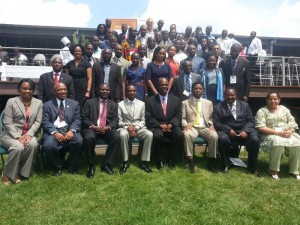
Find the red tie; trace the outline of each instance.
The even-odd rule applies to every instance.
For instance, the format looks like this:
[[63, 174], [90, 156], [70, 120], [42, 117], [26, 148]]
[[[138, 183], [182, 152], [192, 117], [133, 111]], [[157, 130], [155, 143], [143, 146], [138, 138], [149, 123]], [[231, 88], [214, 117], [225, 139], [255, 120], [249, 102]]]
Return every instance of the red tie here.
[[166, 116], [166, 104], [165, 97], [162, 97], [162, 106], [164, 114], [165, 118]]
[[104, 127], [106, 126], [106, 122], [107, 110], [106, 101], [104, 100], [100, 101], [102, 102], [102, 113], [101, 111], [99, 118], [100, 122], [99, 126], [100, 124], [100, 127]]
[[57, 84], [58, 82], [58, 76], [60, 76], [56, 73], [55, 75], [54, 73], [54, 84]]

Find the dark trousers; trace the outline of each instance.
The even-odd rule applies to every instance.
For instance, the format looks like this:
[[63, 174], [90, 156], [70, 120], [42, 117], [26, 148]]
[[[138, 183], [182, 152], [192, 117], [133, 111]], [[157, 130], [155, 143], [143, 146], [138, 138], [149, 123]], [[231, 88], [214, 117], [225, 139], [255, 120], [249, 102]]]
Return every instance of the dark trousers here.
[[113, 166], [114, 164], [117, 153], [120, 148], [120, 133], [117, 131], [113, 129], [104, 134], [98, 134], [91, 129], [84, 129], [83, 132], [83, 148], [87, 155], [87, 160], [89, 165], [94, 164], [95, 153], [95, 149], [96, 141], [98, 138], [106, 140], [108, 142], [108, 146], [104, 157], [104, 163]]
[[158, 128], [152, 129], [151, 130], [153, 134], [153, 140], [152, 147], [153, 151], [152, 152], [156, 153], [158, 162], [159, 161], [163, 161], [164, 137], [165, 138], [169, 138], [171, 141], [171, 148], [167, 153], [167, 159], [173, 162], [174, 163], [176, 163], [176, 158], [177, 154], [181, 151], [183, 151], [183, 133], [179, 127], [174, 127], [170, 133], [163, 132], [162, 130]]
[[256, 169], [257, 165], [258, 156], [259, 150], [259, 139], [255, 132], [254, 134], [250, 133], [246, 139], [238, 138], [232, 139], [227, 133], [223, 132], [218, 132], [218, 145], [219, 151], [221, 155], [222, 161], [224, 166], [228, 166], [230, 163], [230, 158], [229, 160], [230, 154], [230, 147], [234, 147], [237, 145], [245, 145], [248, 152], [248, 168], [250, 171], [254, 171]]
[[62, 169], [64, 162], [64, 156], [66, 151], [69, 151], [69, 155], [67, 159], [67, 166], [73, 170], [77, 169], [77, 167], [79, 156], [81, 152], [82, 143], [83, 141], [82, 136], [78, 133], [74, 133], [73, 137], [70, 141], [66, 142], [59, 142], [55, 139], [54, 135], [48, 135], [44, 134], [43, 139], [42, 146], [43, 150], [45, 153], [50, 162], [54, 167], [56, 169]]

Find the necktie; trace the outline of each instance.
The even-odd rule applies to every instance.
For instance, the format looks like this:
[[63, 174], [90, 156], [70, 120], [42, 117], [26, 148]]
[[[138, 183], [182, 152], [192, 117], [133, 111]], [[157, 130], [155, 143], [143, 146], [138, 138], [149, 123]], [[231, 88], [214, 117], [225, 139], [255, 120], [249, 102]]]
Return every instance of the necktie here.
[[230, 104], [230, 111], [234, 118], [236, 119], [236, 109], [234, 104]]
[[100, 127], [105, 127], [106, 125], [107, 108], [106, 104], [107, 102], [103, 100], [102, 103], [102, 112], [100, 114], [100, 119], [99, 117], [100, 125], [99, 123]]
[[184, 76], [186, 77], [186, 86], [185, 87], [186, 91], [190, 93], [191, 89], [190, 78], [189, 80], [189, 75]]
[[58, 78], [59, 75], [57, 73], [55, 74], [54, 75], [54, 84], [57, 84], [59, 79]]
[[91, 62], [92, 59], [91, 58], [87, 58], [87, 61], [90, 62]]
[[166, 116], [166, 104], [165, 97], [162, 97], [162, 106], [164, 114], [165, 118]]
[[132, 115], [133, 117], [134, 107], [133, 102], [129, 102], [129, 111], [130, 115]]
[[64, 121], [64, 108], [63, 101], [60, 102], [59, 114], [59, 118], [60, 122]]
[[232, 69], [232, 73], [234, 73], [236, 62], [236, 60], [232, 60], [232, 66], [231, 64]]
[[196, 101], [196, 116], [194, 124], [196, 126], [200, 126], [200, 109], [201, 111], [200, 107], [200, 103], [199, 102], [201, 101], [197, 100]]

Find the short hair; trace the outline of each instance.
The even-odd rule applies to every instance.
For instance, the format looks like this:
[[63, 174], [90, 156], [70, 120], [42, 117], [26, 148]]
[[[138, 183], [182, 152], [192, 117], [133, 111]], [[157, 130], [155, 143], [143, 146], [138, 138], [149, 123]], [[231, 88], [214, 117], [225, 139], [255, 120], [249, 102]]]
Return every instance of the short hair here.
[[276, 94], [278, 98], [280, 98], [280, 94], [279, 93], [274, 91], [275, 92], [270, 92], [268, 93], [266, 98], [268, 99], [269, 98], [271, 94]]
[[29, 83], [30, 86], [33, 92], [35, 91], [35, 84], [32, 80], [28, 78], [25, 78], [23, 79], [18, 83], [17, 88], [18, 92], [20, 89], [22, 84], [25, 83]]
[[79, 44], [71, 45], [70, 49], [70, 53], [74, 56], [75, 52], [75, 48], [78, 47], [81, 49], [82, 53], [82, 55], [85, 55], [86, 53], [84, 46], [82, 44], [78, 43]]
[[88, 45], [92, 45], [92, 46], [94, 45], [90, 42], [88, 42], [85, 44], [85, 48], [87, 48]]
[[193, 90], [195, 86], [200, 84], [203, 88], [204, 87], [203, 83], [199, 81], [197, 81], [193, 83], [192, 86], [192, 90]]
[[60, 59], [62, 63], [62, 57], [58, 54], [56, 54], [52, 56], [50, 60], [50, 64], [52, 64], [53, 61], [58, 58], [59, 59]]
[[233, 90], [236, 94], [236, 88], [230, 85], [231, 86], [226, 87], [224, 94], [225, 93], [229, 91], [229, 90]]

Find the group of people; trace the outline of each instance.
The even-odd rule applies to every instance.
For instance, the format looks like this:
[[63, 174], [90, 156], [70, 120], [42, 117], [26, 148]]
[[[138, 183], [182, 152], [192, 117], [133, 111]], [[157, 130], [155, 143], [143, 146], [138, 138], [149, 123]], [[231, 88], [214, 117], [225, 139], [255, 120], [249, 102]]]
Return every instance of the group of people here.
[[[270, 152], [269, 174], [275, 179], [279, 179], [280, 159], [284, 153], [289, 156], [289, 172], [294, 178], [299, 179], [300, 144], [299, 135], [295, 132], [298, 127], [288, 109], [280, 105], [280, 97], [278, 93], [270, 93], [267, 97], [267, 106], [259, 110], [254, 118], [250, 107], [247, 103], [250, 90], [250, 62], [241, 55], [242, 47], [236, 42], [231, 44], [228, 58], [221, 59], [221, 44], [212, 43], [211, 48], [207, 48], [208, 40], [213, 40], [210, 25], [206, 29], [206, 35], [199, 35], [201, 50], [191, 35], [192, 29], [188, 26], [185, 37], [171, 37], [177, 28], [171, 28], [169, 35], [161, 34], [162, 20], [157, 31], [153, 32], [153, 19], [148, 19], [146, 25], [139, 32], [146, 35], [146, 45], [142, 44], [144, 39], [136, 37], [136, 28], [129, 28], [129, 34], [124, 35], [121, 44], [117, 43], [115, 32], [109, 27], [109, 41], [100, 43], [100, 37], [105, 38], [101, 32], [108, 26], [99, 26], [99, 31], [85, 47], [80, 44], [71, 45], [69, 49], [74, 58], [64, 65], [62, 57], [56, 54], [50, 59], [53, 71], [40, 76], [38, 91], [38, 99], [34, 98], [35, 84], [31, 79], [22, 79], [17, 88], [21, 96], [9, 99], [3, 113], [4, 130], [1, 139], [2, 144], [8, 149], [9, 153], [2, 176], [3, 184], [19, 183], [24, 178], [29, 177], [33, 157], [39, 147], [36, 135], [41, 126], [43, 133], [41, 146], [53, 168], [55, 177], [61, 175], [64, 167], [70, 173], [75, 175], [78, 171], [77, 164], [82, 155], [86, 155], [88, 165], [87, 178], [93, 178], [95, 174], [95, 146], [98, 140], [105, 140], [108, 144], [101, 170], [108, 174], [112, 174], [116, 156], [121, 149], [123, 160], [119, 173], [126, 173], [129, 167], [129, 142], [133, 137], [142, 140], [143, 146], [139, 168], [148, 173], [152, 172], [149, 163], [153, 152], [156, 160], [158, 170], [162, 170], [167, 162], [170, 169], [176, 169], [176, 155], [184, 150], [188, 161], [188, 168], [191, 173], [195, 173], [195, 165], [193, 159], [193, 142], [199, 135], [207, 141], [209, 158], [207, 167], [212, 172], [217, 172], [216, 159], [219, 152], [222, 162], [222, 172], [228, 172], [230, 165], [230, 158], [232, 151], [244, 144], [248, 152], [248, 170], [255, 175], [260, 176], [257, 170], [259, 149], [267, 148]], [[164, 149], [165, 139], [170, 139], [171, 147]], [[163, 40], [168, 40], [170, 45], [165, 47]], [[198, 28], [195, 37], [203, 30]], [[163, 38], [162, 42], [157, 42], [157, 38]], [[66, 160], [66, 151], [70, 151]]]

